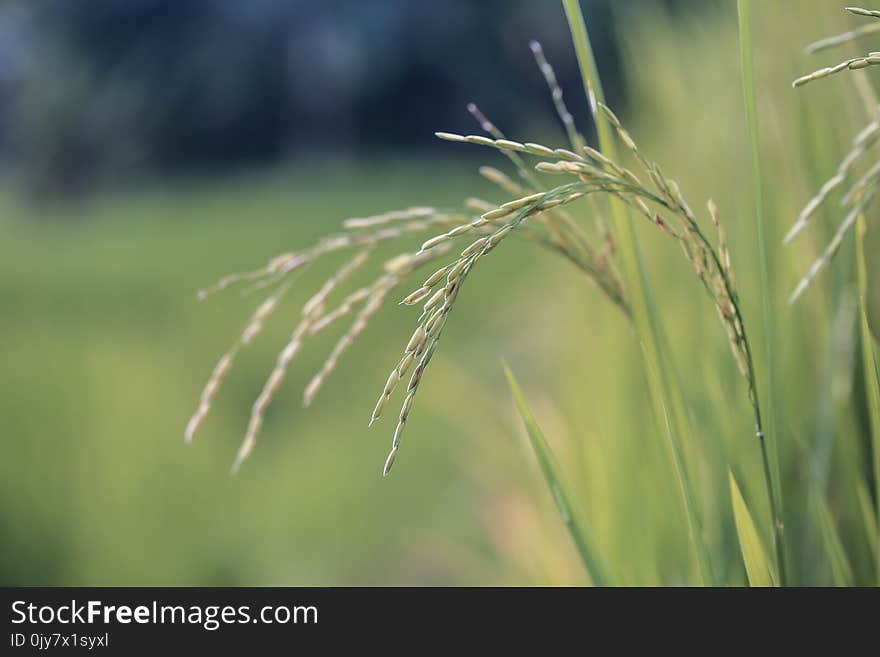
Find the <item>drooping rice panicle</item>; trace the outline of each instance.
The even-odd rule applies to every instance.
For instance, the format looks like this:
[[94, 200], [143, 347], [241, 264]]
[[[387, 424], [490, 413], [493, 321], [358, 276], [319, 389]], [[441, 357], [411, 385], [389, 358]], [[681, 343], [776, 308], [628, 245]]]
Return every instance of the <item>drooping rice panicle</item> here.
[[[304, 332], [315, 334], [315, 325], [326, 326], [331, 321], [321, 317], [320, 308], [329, 293], [365, 263], [370, 249], [379, 243], [435, 227], [454, 226], [468, 219], [466, 215], [441, 212], [433, 208], [417, 207], [362, 219], [348, 225], [354, 232], [327, 236], [305, 251], [286, 253], [274, 258], [263, 268], [249, 272], [225, 276], [214, 285], [201, 291], [200, 298], [243, 281], [255, 281], [259, 284], [275, 284], [293, 272], [323, 256], [340, 250], [362, 248], [362, 252], [357, 255], [319, 290], [304, 307], [303, 315], [310, 319], [301, 327]], [[191, 441], [210, 411], [211, 403], [241, 347], [250, 343], [261, 331], [264, 321], [275, 308], [282, 295], [286, 292], [288, 285], [283, 283], [278, 291], [266, 299], [254, 313], [236, 344], [223, 356], [215, 367], [202, 393], [198, 407], [185, 429], [185, 440]], [[262, 422], [261, 418], [253, 417], [248, 435], [253, 437], [245, 443], [251, 444]], [[285, 362], [289, 362], [296, 350], [291, 348], [283, 352]], [[344, 315], [355, 301], [349, 298], [349, 304], [340, 308], [338, 315]], [[275, 377], [269, 381], [276, 387], [280, 381]], [[306, 335], [297, 333], [298, 344]], [[263, 408], [262, 397], [255, 408]]]
[[[876, 162], [857, 180], [843, 196], [840, 204], [848, 211], [831, 240], [822, 253], [812, 264], [806, 274], [797, 284], [789, 299], [790, 304], [795, 302], [826, 267], [839, 249], [848, 231], [854, 226], [859, 214], [870, 205], [880, 186], [880, 162]], [[809, 200], [784, 238], [785, 245], [806, 228], [811, 217], [833, 192], [844, 185], [870, 148], [880, 141], [880, 119], [874, 119], [854, 138], [852, 147], [840, 163], [835, 174], [824, 183], [814, 197]], [[870, 52], [866, 56], [853, 59], [796, 80], [795, 86], [836, 73], [847, 68], [856, 69], [880, 64], [880, 52]], [[880, 23], [873, 23], [868, 26], [818, 42], [807, 49], [811, 52], [841, 44], [872, 33], [880, 32]], [[869, 112], [874, 108], [875, 113], [880, 113], [880, 108], [876, 107], [876, 95], [865, 80], [856, 78], [857, 86]], [[847, 6], [846, 11], [856, 15], [880, 19], [880, 11]]]
[[[248, 428], [232, 469], [237, 470], [253, 448], [267, 409], [304, 341], [362, 306], [352, 323], [304, 391], [304, 402], [307, 406], [335, 368], [342, 354], [354, 343], [391, 292], [417, 268], [448, 253], [456, 239], [468, 236], [472, 240], [451, 263], [440, 267], [400, 302], [404, 305], [422, 305], [416, 329], [385, 382], [370, 418], [371, 425], [380, 417], [401, 380], [409, 376], [383, 472], [387, 476], [399, 452], [401, 440], [422, 381], [459, 292], [475, 265], [515, 231], [564, 255], [597, 282], [610, 299], [630, 317], [622, 285], [611, 265], [600, 257], [571, 217], [563, 213], [563, 207], [577, 200], [599, 194], [616, 196], [638, 210], [647, 220], [678, 241], [714, 301], [725, 327], [739, 368], [750, 381], [750, 397], [756, 405], [751, 357], [735, 293], [729, 255], [714, 205], [710, 204], [710, 216], [719, 233], [718, 251], [706, 239], [676, 183], [665, 177], [660, 167], [646, 158], [612, 111], [593, 99], [591, 112], [605, 112], [622, 142], [631, 150], [653, 186], [649, 189], [636, 174], [586, 145], [576, 133], [569, 132], [575, 150], [507, 139], [475, 106], [468, 107], [491, 137], [437, 133], [438, 137], [452, 141], [488, 146], [504, 152], [518, 168], [526, 170], [524, 186], [492, 167], [481, 167], [480, 173], [514, 198], [498, 205], [470, 198], [466, 205], [480, 213], [477, 217], [420, 206], [366, 217], [356, 217], [343, 222], [344, 232], [323, 238], [307, 250], [278, 257], [261, 270], [248, 275], [256, 279], [281, 276], [330, 253], [348, 249], [360, 251], [304, 305], [301, 323], [295, 328], [253, 406]], [[373, 284], [354, 290], [329, 312], [326, 307], [327, 296], [364, 263], [370, 250], [381, 243], [432, 229], [443, 230], [422, 242], [418, 252], [402, 254], [385, 263], [385, 271]], [[535, 170], [567, 176], [573, 181], [544, 190], [522, 156], [539, 157]], [[555, 78], [538, 49], [533, 49], [553, 93]], [[553, 95], [564, 124], [567, 110], [559, 93]], [[214, 377], [219, 383], [230, 365], [223, 360]], [[681, 229], [675, 230], [661, 214], [665, 212], [676, 217]], [[244, 331], [249, 342], [259, 330]]]
[[849, 212], [841, 223], [822, 255], [816, 259], [805, 276], [798, 283], [789, 299], [789, 303], [794, 303], [798, 299], [817, 276], [831, 261], [840, 248], [847, 233], [854, 225], [858, 217], [870, 204], [879, 189], [876, 185], [867, 190]]
[[840, 163], [835, 174], [824, 183], [817, 194], [808, 202], [783, 240], [785, 244], [791, 242], [808, 224], [809, 220], [831, 193], [845, 182], [849, 174], [862, 157], [880, 138], [880, 121], [875, 120], [868, 125], [856, 138], [853, 143], [853, 147]]

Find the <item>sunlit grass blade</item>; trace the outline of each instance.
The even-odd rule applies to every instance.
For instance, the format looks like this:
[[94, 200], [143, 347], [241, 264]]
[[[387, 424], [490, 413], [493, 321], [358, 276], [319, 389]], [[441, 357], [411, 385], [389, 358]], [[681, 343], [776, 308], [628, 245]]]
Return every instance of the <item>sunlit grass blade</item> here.
[[603, 586], [611, 584], [607, 569], [594, 541], [592, 531], [587, 523], [576, 511], [572, 503], [572, 499], [565, 485], [560, 468], [540, 428], [533, 417], [520, 388], [512, 372], [506, 363], [502, 363], [512, 395], [524, 425], [541, 470], [546, 480], [562, 519], [571, 534], [579, 554], [592, 581], [595, 586]]
[[730, 491], [737, 533], [743, 560], [747, 573], [749, 584], [754, 587], [778, 586], [772, 564], [768, 558], [751, 514], [742, 495], [732, 472], [728, 471]]
[[818, 516], [820, 532], [826, 553], [831, 569], [833, 585], [842, 587], [851, 586], [853, 582], [853, 571], [832, 515], [825, 499], [820, 497], [817, 501], [817, 507], [816, 512]]
[[[872, 444], [874, 477], [877, 494], [877, 525], [880, 525], [880, 372], [878, 372], [878, 356], [874, 338], [868, 322], [867, 274], [865, 261], [864, 246], [866, 225], [864, 217], [860, 216], [857, 221], [856, 236], [856, 249], [858, 288], [860, 307], [861, 347], [870, 421]], [[880, 546], [875, 546], [875, 561], [878, 581], [880, 585]]]

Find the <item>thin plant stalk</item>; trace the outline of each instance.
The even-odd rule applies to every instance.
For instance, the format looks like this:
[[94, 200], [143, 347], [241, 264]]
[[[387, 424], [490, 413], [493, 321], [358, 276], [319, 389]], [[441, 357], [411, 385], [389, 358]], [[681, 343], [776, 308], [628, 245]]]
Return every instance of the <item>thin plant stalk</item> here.
[[[631, 216], [625, 204], [617, 198], [610, 198], [611, 213], [623, 267], [623, 274], [643, 357], [655, 412], [665, 431], [688, 525], [689, 537], [695, 553], [701, 584], [712, 584], [714, 579], [692, 488], [685, 464], [680, 438], [682, 427], [680, 408], [673, 397], [668, 370], [665, 366], [661, 349], [662, 331], [642, 262]], [[608, 120], [595, 110], [598, 103], [605, 103], [604, 94], [586, 26], [578, 0], [562, 0], [574, 44], [588, 102], [595, 117], [600, 149], [609, 159], [617, 161], [617, 151], [613, 129]]]
[[[766, 231], [763, 202], [763, 180], [753, 63], [750, 10], [750, 0], [738, 0], [738, 8], [743, 94], [745, 102], [751, 154], [759, 262], [762, 293], [762, 307], [765, 337], [767, 377], [767, 402], [770, 412], [768, 418], [771, 435], [778, 425], [775, 418], [775, 399], [774, 332], [770, 298], [769, 270], [766, 243]], [[782, 518], [780, 514], [782, 495], [776, 443], [765, 434], [759, 406], [756, 402], [755, 407], [756, 435], [760, 443], [764, 477], [771, 511], [772, 535], [781, 585], [785, 586], [787, 582]]]

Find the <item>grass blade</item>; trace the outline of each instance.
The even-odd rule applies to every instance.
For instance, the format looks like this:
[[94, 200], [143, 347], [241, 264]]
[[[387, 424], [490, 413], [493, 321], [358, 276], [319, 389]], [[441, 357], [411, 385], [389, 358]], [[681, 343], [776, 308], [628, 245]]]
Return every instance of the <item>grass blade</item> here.
[[[860, 309], [861, 347], [870, 421], [872, 445], [874, 477], [877, 493], [875, 497], [878, 501], [876, 514], [877, 520], [876, 525], [880, 525], [880, 373], [877, 366], [878, 358], [874, 339], [868, 321], [867, 274], [864, 253], [864, 244], [866, 225], [864, 217], [860, 216], [857, 221], [856, 238], [856, 249], [858, 288]], [[880, 546], [875, 547], [875, 561], [878, 581], [880, 585]]]
[[592, 531], [586, 522], [575, 512], [571, 498], [564, 483], [561, 471], [549, 445], [531, 413], [516, 379], [506, 363], [502, 363], [512, 395], [528, 435], [529, 440], [563, 521], [571, 534], [579, 554], [592, 581], [595, 586], [605, 586], [609, 584], [608, 572], [594, 542]]
[[750, 142], [755, 203], [755, 211], [760, 271], [766, 354], [767, 380], [768, 435], [764, 436], [759, 429], [764, 474], [771, 508], [772, 537], [782, 585], [786, 584], [787, 580], [783, 539], [783, 521], [781, 516], [782, 500], [778, 450], [775, 438], [777, 429], [775, 392], [776, 384], [774, 353], [774, 333], [766, 239], [766, 228], [764, 216], [762, 163], [760, 151], [760, 142], [751, 35], [750, 0], [738, 0], [738, 10], [743, 89]]
[[751, 514], [737, 484], [732, 472], [728, 470], [730, 491], [737, 533], [749, 583], [752, 587], [759, 587], [778, 586], [772, 565], [766, 553]]

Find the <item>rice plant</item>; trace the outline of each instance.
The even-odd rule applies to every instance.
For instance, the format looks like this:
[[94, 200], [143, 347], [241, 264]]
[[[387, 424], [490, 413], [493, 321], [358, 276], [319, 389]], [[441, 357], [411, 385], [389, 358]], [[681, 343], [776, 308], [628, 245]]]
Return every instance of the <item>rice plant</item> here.
[[[344, 221], [340, 233], [324, 238], [310, 248], [277, 256], [259, 270], [225, 277], [201, 296], [244, 282], [257, 289], [274, 286], [274, 290], [256, 310], [235, 344], [220, 360], [206, 386], [199, 405], [185, 432], [189, 442], [209, 412], [212, 402], [237, 353], [257, 336], [265, 322], [291, 284], [295, 273], [319, 259], [342, 251], [348, 259], [302, 308], [301, 318], [253, 406], [245, 436], [233, 465], [235, 472], [254, 448], [266, 409], [277, 393], [287, 371], [306, 340], [357, 310], [357, 314], [303, 394], [306, 406], [391, 294], [426, 265], [442, 263], [399, 302], [405, 306], [420, 306], [415, 329], [387, 377], [368, 422], [371, 426], [383, 415], [401, 381], [408, 377], [382, 473], [388, 475], [399, 454], [405, 429], [422, 382], [462, 289], [481, 261], [514, 236], [523, 237], [569, 260], [589, 277], [620, 312], [638, 328], [638, 314], [633, 312], [628, 286], [646, 284], [633, 235], [629, 235], [626, 285], [618, 272], [619, 251], [604, 218], [602, 199], [612, 200], [618, 231], [630, 224], [623, 208], [676, 243], [717, 311], [753, 411], [756, 434], [763, 445], [764, 422], [757, 390], [757, 378], [724, 233], [715, 203], [707, 202], [707, 223], [715, 228], [713, 241], [674, 181], [665, 175], [659, 165], [646, 156], [612, 110], [603, 101], [597, 78], [585, 74], [585, 85], [593, 116], [600, 128], [603, 150], [590, 146], [576, 128], [552, 68], [537, 42], [530, 48], [546, 81], [569, 143], [562, 147], [509, 139], [473, 103], [467, 108], [485, 134], [435, 133], [442, 140], [491, 149], [505, 156], [515, 171], [513, 176], [491, 167], [480, 168], [481, 175], [496, 184], [513, 199], [499, 205], [469, 198], [460, 210], [418, 207]], [[384, 262], [382, 275], [331, 305], [331, 295], [368, 262], [375, 247], [383, 242], [402, 243], [408, 235], [429, 234], [418, 249], [406, 250]], [[673, 401], [658, 337], [662, 334], [646, 288], [639, 291], [641, 315], [651, 320], [641, 342], [652, 344], [647, 368], [667, 379], [658, 395], [658, 416], [668, 413]], [[713, 582], [678, 438], [669, 432], [676, 469], [704, 583]], [[576, 3], [565, 2], [580, 55], [591, 57], [585, 31], [578, 32]], [[617, 158], [617, 140], [639, 167], [634, 171]], [[596, 228], [588, 232], [575, 217], [592, 214]], [[770, 481], [765, 452], [765, 477]]]
[[[293, 272], [337, 250], [355, 253], [303, 306], [302, 315], [254, 407], [250, 423], [235, 468], [250, 454], [262, 423], [263, 412], [276, 393], [286, 370], [306, 339], [322, 331], [360, 306], [360, 313], [303, 394], [307, 406], [346, 349], [355, 341], [392, 291], [423, 266], [450, 254], [461, 237], [471, 240], [454, 259], [427, 276], [419, 287], [399, 300], [403, 306], [421, 306], [416, 329], [404, 349], [400, 362], [393, 368], [370, 418], [370, 425], [379, 418], [396, 387], [414, 364], [384, 472], [390, 471], [416, 393], [459, 292], [478, 263], [513, 234], [519, 234], [569, 259], [589, 275], [622, 313], [629, 313], [624, 291], [614, 267], [614, 249], [609, 234], [601, 235], [603, 243], [596, 247], [565, 209], [578, 200], [602, 194], [619, 199], [638, 213], [643, 219], [676, 241], [717, 308], [737, 364], [746, 381], [760, 431], [761, 420], [754, 389], [754, 372], [724, 235], [714, 203], [708, 202], [708, 215], [717, 232], [717, 247], [711, 243], [674, 180], [668, 179], [657, 164], [647, 159], [611, 109], [599, 102], [598, 107], [642, 167], [647, 184], [638, 175], [582, 142], [582, 137], [573, 134], [575, 150], [506, 139], [484, 118], [479, 121], [491, 136], [436, 133], [439, 139], [497, 149], [516, 164], [524, 183], [518, 183], [496, 169], [485, 167], [479, 171], [518, 198], [496, 206], [471, 198], [465, 206], [484, 211], [475, 215], [426, 207], [413, 208], [343, 221], [343, 232], [323, 239], [309, 249], [277, 256], [260, 270], [223, 277], [217, 284], [200, 292], [200, 298], [242, 281], [261, 286], [276, 286], [276, 290], [257, 308], [235, 345], [222, 357], [205, 387], [200, 404], [185, 433], [190, 441], [209, 411], [210, 405], [237, 352], [253, 340], [290, 285]], [[418, 250], [397, 255], [383, 264], [384, 272], [378, 279], [343, 298], [336, 307], [327, 307], [330, 295], [369, 260], [371, 249], [380, 242], [400, 239], [409, 234], [427, 232], [440, 227], [446, 230], [423, 241]], [[565, 182], [548, 187], [541, 185], [534, 173], [566, 178]], [[550, 71], [538, 44], [532, 44], [544, 72]]]

